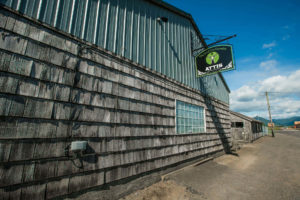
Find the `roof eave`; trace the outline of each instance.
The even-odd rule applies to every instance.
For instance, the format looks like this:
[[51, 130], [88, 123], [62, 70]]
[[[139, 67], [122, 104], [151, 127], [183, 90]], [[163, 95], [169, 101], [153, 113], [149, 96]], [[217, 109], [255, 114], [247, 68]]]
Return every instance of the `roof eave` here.
[[202, 35], [193, 18], [192, 15], [184, 11], [173, 6], [172, 5], [161, 0], [146, 0], [153, 3], [157, 5], [165, 8], [188, 19], [189, 19], [193, 26], [193, 27], [196, 31], [200, 39], [203, 44], [204, 47], [207, 48], [207, 45]]
[[229, 112], [234, 115], [242, 118], [249, 121], [253, 122], [264, 123], [260, 121], [255, 119], [242, 114], [237, 112], [235, 112], [231, 110]]

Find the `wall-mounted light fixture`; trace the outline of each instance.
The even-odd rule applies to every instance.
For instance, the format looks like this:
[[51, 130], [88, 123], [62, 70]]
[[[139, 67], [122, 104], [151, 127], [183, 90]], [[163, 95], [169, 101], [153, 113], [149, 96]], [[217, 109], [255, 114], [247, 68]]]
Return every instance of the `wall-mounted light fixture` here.
[[87, 147], [87, 141], [72, 141], [70, 145], [68, 145], [65, 149], [65, 155], [69, 157], [69, 153], [72, 152], [74, 158], [78, 158], [82, 156], [84, 153]]
[[168, 22], [168, 18], [166, 17], [158, 17], [157, 20], [158, 22], [162, 22], [160, 21], [164, 22]]

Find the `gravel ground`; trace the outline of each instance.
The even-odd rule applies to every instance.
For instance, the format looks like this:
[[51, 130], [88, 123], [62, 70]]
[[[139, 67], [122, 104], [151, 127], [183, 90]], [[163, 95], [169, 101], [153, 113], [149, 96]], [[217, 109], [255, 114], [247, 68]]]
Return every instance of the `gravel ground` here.
[[189, 167], [182, 170], [167, 177], [167, 179], [142, 190], [136, 192], [122, 199], [123, 200], [201, 200], [205, 199], [214, 200], [272, 200], [300, 200], [300, 131], [285, 131], [276, 133], [275, 138], [269, 137], [261, 138], [253, 143], [244, 145], [237, 153], [237, 155], [225, 155], [201, 165]]
[[142, 190], [136, 192], [126, 197], [121, 199], [122, 200], [163, 200], [188, 200], [192, 197], [191, 196], [190, 190], [189, 192], [186, 187], [179, 185], [174, 181], [170, 180], [166, 181], [160, 182]]

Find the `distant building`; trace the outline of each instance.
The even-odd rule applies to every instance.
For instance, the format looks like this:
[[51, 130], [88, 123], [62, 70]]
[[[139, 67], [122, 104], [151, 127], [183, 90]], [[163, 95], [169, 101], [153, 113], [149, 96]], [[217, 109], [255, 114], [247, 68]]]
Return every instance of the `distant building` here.
[[266, 133], [264, 126], [262, 122], [250, 117], [241, 114], [236, 112], [230, 111], [231, 125], [232, 132], [232, 137], [233, 141], [238, 142], [252, 142], [262, 136]]
[[274, 127], [276, 125], [273, 123], [268, 123], [268, 127]]
[[295, 121], [294, 123], [295, 127], [294, 125], [295, 128], [300, 128], [300, 121]]

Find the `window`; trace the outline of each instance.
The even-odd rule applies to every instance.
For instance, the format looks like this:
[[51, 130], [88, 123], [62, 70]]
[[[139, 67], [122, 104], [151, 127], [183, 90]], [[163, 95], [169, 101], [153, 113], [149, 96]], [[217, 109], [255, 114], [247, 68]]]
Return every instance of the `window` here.
[[180, 101], [176, 100], [176, 131], [178, 134], [191, 133], [198, 133], [205, 132], [205, 111], [203, 107], [190, 104]]
[[239, 128], [243, 128], [244, 126], [243, 122], [236, 122], [236, 127]]
[[231, 127], [238, 128], [243, 128], [244, 126], [243, 122], [232, 122], [231, 125]]

